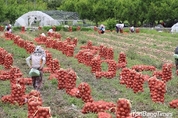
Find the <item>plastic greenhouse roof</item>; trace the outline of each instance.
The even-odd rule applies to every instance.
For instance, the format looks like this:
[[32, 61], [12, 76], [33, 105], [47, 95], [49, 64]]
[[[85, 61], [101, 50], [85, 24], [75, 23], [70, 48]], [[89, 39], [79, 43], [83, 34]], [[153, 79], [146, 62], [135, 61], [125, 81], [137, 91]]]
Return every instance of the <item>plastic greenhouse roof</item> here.
[[79, 20], [79, 16], [77, 12], [71, 12], [56, 10], [52, 10], [48, 11], [43, 11], [41, 12], [45, 13], [50, 16], [54, 19], [59, 20]]

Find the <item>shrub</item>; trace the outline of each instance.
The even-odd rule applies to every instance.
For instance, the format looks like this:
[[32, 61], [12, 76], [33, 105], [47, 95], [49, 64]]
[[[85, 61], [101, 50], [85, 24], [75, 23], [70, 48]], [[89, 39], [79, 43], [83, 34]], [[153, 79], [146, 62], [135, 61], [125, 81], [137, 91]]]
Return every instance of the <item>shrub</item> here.
[[89, 27], [81, 27], [81, 31], [92, 31], [93, 29]]
[[52, 26], [43, 26], [43, 30], [48, 31], [50, 31], [48, 30], [52, 28]]
[[111, 30], [115, 29], [116, 22], [115, 19], [109, 19], [106, 21], [107, 25], [106, 24], [107, 29]]
[[77, 31], [77, 27], [76, 26], [72, 26], [72, 31]]
[[16, 31], [21, 30], [21, 26], [17, 26], [19, 27], [13, 27], [13, 31]]
[[58, 31], [62, 30], [62, 26], [60, 25], [61, 26], [56, 26], [56, 31]]

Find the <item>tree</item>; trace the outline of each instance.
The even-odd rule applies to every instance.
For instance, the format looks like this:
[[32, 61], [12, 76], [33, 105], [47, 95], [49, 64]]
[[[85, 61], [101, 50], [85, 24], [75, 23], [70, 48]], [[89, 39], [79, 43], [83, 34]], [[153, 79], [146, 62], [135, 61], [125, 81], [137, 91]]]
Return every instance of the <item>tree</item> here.
[[140, 19], [140, 15], [142, 11], [138, 10], [141, 9], [140, 6], [140, 0], [134, 0], [136, 1], [128, 0], [126, 1], [121, 1], [120, 6], [121, 6], [120, 10], [119, 14], [120, 12], [120, 19], [123, 21], [128, 21], [130, 25], [132, 25], [137, 26]]
[[[5, 2], [4, 6], [6, 11], [5, 16], [6, 16], [6, 20], [7, 19], [11, 22], [9, 23], [14, 23], [16, 19], [25, 13], [29, 12], [27, 11], [36, 10], [42, 10], [47, 9], [47, 7], [46, 3], [43, 2], [43, 0], [35, 0], [35, 2], [30, 0], [26, 1], [28, 0], [8, 0], [8, 2]], [[35, 5], [34, 7], [34, 4], [41, 4], [39, 5]]]
[[0, 0], [0, 15], [1, 13], [0, 18], [0, 22], [3, 22], [5, 20], [5, 16], [6, 12], [5, 4], [4, 0]]
[[46, 0], [48, 1], [44, 0], [47, 2], [47, 9], [50, 10], [57, 10], [57, 8], [61, 6], [61, 5], [64, 0]]
[[73, 12], [75, 12], [75, 4], [76, 4], [78, 0], [64, 0], [63, 2], [62, 0], [62, 5], [58, 7], [57, 6], [57, 10], [64, 10], [65, 12], [65, 10]]
[[69, 11], [73, 11], [78, 13], [81, 19], [87, 19], [92, 21], [96, 23], [97, 27], [98, 26], [98, 22], [106, 20], [109, 17], [114, 17], [114, 13], [112, 13], [111, 14], [112, 8], [111, 11], [108, 11], [108, 7], [109, 1], [113, 1], [111, 0], [72, 0], [74, 1], [69, 0], [65, 0], [63, 3], [58, 9], [63, 10]]

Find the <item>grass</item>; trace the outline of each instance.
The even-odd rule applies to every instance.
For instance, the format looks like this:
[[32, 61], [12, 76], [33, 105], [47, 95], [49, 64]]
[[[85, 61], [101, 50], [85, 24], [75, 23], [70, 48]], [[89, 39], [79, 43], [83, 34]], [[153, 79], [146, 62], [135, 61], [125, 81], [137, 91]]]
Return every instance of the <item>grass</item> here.
[[[167, 92], [165, 96], [165, 103], [161, 104], [152, 102], [149, 93], [149, 89], [147, 83], [144, 84], [144, 92], [140, 93], [134, 94], [132, 90], [125, 87], [125, 85], [119, 85], [119, 74], [122, 70], [117, 70], [117, 76], [111, 79], [102, 78], [97, 80], [94, 75], [90, 72], [91, 68], [80, 63], [73, 57], [68, 57], [64, 55], [59, 51], [53, 49], [45, 48], [52, 53], [53, 58], [57, 58], [59, 60], [61, 68], [67, 69], [72, 68], [76, 73], [78, 77], [76, 82], [78, 86], [82, 82], [87, 82], [92, 90], [91, 92], [92, 96], [95, 101], [102, 100], [116, 103], [119, 98], [126, 98], [132, 101], [132, 110], [152, 112], [155, 111], [170, 112], [174, 114], [174, 118], [178, 115], [176, 109], [172, 109], [168, 107], [168, 103], [172, 100], [177, 98], [177, 84], [178, 80], [176, 78], [175, 71], [173, 68], [173, 75], [172, 80], [167, 83]], [[75, 49], [75, 54], [77, 54], [80, 49], [80, 46], [85, 45], [89, 39], [93, 42], [93, 45], [97, 46], [102, 43], [117, 47], [118, 48], [114, 48], [114, 58], [117, 63], [118, 56], [120, 51], [124, 51], [127, 56], [127, 67], [131, 67], [138, 64], [152, 65], [161, 70], [163, 62], [164, 61], [152, 58], [146, 54], [151, 54], [159, 58], [165, 58], [166, 53], [162, 52], [163, 54], [158, 55], [158, 54], [150, 51], [145, 54], [147, 55], [141, 55], [137, 52], [144, 52], [144, 50], [138, 50], [137, 45], [144, 46], [150, 49], [150, 44], [137, 43], [140, 41], [147, 41], [144, 37], [151, 37], [153, 40], [149, 40], [151, 44], [151, 48], [161, 50], [160, 44], [164, 45], [164, 49], [168, 51], [172, 52], [176, 45], [176, 34], [170, 35], [172, 34], [165, 33], [161, 35], [157, 32], [151, 31], [142, 31], [138, 34], [130, 34], [126, 35], [113, 33], [107, 33], [103, 35], [99, 35], [95, 32], [65, 32], [61, 31], [62, 39], [63, 40], [67, 37], [78, 37], [78, 43]], [[50, 107], [52, 111], [53, 118], [75, 118], [73, 117], [82, 118], [95, 118], [98, 116], [95, 113], [83, 114], [80, 112], [84, 104], [82, 100], [70, 96], [65, 93], [65, 90], [57, 90], [57, 79], [48, 80], [49, 74], [44, 74], [45, 78], [43, 87], [41, 91], [43, 100], [43, 106]], [[25, 59], [28, 55], [25, 50], [14, 45], [12, 41], [7, 41], [0, 37], [0, 46], [7, 50], [8, 52], [13, 54], [14, 60], [14, 65], [20, 68], [24, 75], [27, 78], [29, 69], [25, 64]], [[21, 107], [7, 104], [0, 102], [0, 116], [4, 118], [23, 118], [27, 117], [27, 105]], [[0, 96], [6, 95], [10, 93], [9, 81], [0, 81], [1, 90], [0, 91]], [[27, 32], [24, 34], [17, 32], [14, 32], [19, 35], [24, 39], [33, 41], [33, 40], [41, 31], [39, 32]], [[102, 69], [103, 71], [107, 70], [107, 64], [102, 62]], [[27, 86], [27, 93], [33, 88], [31, 86]], [[173, 62], [173, 58], [169, 56], [167, 59]], [[131, 44], [136, 47], [126, 46], [126, 44], [130, 45]], [[78, 108], [72, 109], [72, 104]], [[0, 67], [3, 71], [3, 66]]]

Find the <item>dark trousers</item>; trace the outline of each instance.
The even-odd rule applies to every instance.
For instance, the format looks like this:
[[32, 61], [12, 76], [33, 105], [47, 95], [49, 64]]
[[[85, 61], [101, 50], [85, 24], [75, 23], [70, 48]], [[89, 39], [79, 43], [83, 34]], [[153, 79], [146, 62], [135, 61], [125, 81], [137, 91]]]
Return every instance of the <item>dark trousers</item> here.
[[119, 29], [116, 25], [116, 31], [118, 34], [119, 30]]
[[33, 87], [35, 90], [39, 90], [40, 89], [42, 84], [43, 74], [42, 70], [38, 69], [40, 72], [40, 76], [36, 76], [32, 77]]
[[176, 70], [178, 70], [178, 59], [175, 59]]
[[130, 30], [131, 33], [134, 33], [134, 30]]
[[101, 30], [101, 33], [104, 34], [104, 32], [105, 31]]

